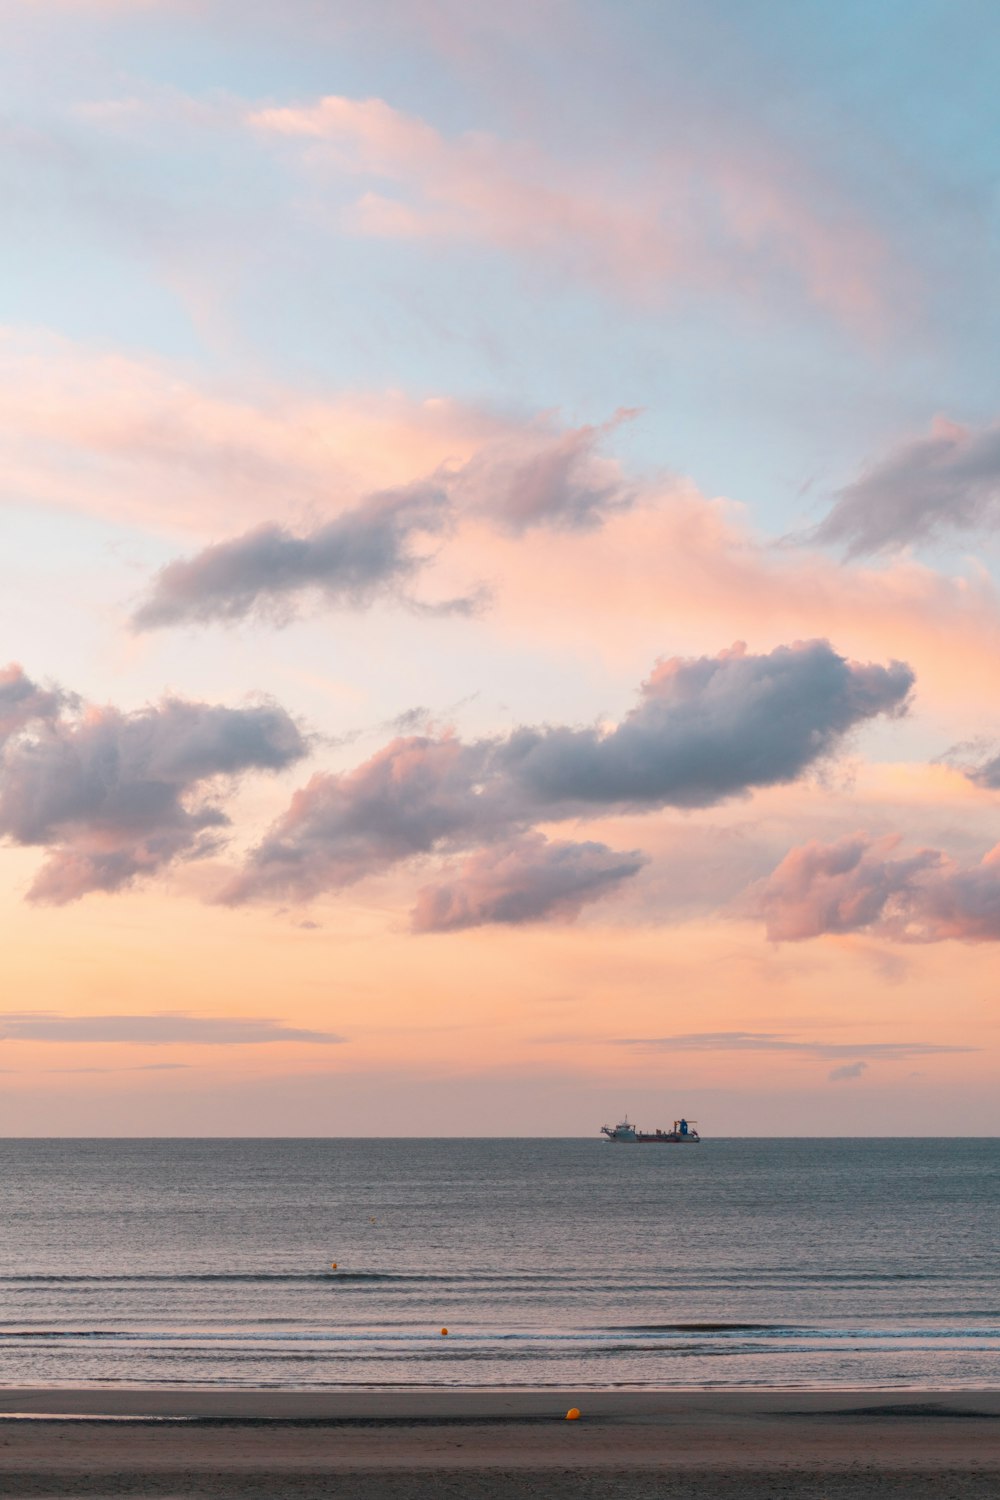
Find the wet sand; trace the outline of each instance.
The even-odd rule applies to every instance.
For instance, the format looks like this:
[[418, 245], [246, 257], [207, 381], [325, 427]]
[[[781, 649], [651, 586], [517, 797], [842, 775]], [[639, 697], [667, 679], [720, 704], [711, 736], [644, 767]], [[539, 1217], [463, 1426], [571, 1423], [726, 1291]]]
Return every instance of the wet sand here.
[[[430, 1500], [434, 1497], [571, 1500], [782, 1500], [932, 1500], [996, 1500], [1000, 1495], [1000, 1393], [798, 1392], [272, 1391], [0, 1390], [0, 1492], [3, 1496], [126, 1497], [297, 1500]], [[570, 1406], [582, 1409], [579, 1423], [564, 1420]]]

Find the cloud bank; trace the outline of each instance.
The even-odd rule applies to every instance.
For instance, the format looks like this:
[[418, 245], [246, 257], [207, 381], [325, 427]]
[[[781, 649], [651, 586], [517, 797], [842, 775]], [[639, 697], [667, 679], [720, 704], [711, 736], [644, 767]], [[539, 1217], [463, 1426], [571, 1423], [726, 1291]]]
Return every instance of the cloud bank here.
[[244, 771], [280, 771], [306, 755], [306, 742], [287, 712], [272, 703], [237, 709], [171, 698], [128, 714], [112, 706], [82, 706], [70, 696], [40, 689], [15, 665], [3, 673], [4, 701], [17, 706], [16, 725], [0, 747], [0, 835], [18, 845], [46, 848], [47, 857], [29, 892], [29, 900], [62, 904], [94, 891], [117, 891], [140, 877], [158, 872], [177, 859], [197, 859], [215, 850], [229, 821], [221, 803], [225, 792]]
[[897, 941], [936, 942], [951, 939], [972, 942], [1000, 940], [1000, 845], [990, 850], [976, 866], [962, 866], [937, 849], [920, 849], [908, 856], [896, 857], [900, 836], [875, 838], [859, 833], [829, 844], [814, 841], [791, 850], [755, 894], [755, 908], [765, 921], [768, 936], [777, 941], [799, 941], [823, 935], [870, 930]]
[[[614, 728], [522, 727], [508, 736], [465, 743], [452, 735], [399, 737], [350, 772], [317, 774], [299, 791], [221, 898], [232, 903], [281, 894], [304, 898], [344, 886], [419, 855], [496, 844], [541, 822], [631, 810], [709, 806], [753, 789], [791, 781], [835, 750], [845, 734], [875, 716], [902, 712], [913, 682], [913, 673], [901, 662], [884, 667], [848, 662], [823, 640], [785, 646], [755, 657], [740, 645], [715, 657], [662, 660], [640, 690], [638, 705]], [[471, 872], [474, 885], [491, 880], [485, 867]]]

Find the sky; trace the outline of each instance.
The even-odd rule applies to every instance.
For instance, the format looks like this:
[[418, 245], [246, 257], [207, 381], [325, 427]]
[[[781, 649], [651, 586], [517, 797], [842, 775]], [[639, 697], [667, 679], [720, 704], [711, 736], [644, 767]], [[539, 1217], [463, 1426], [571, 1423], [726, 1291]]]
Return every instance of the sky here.
[[503, 7], [446, 0], [0, 0], [0, 846], [5, 981], [0, 999], [0, 1132], [10, 1135], [592, 1135], [627, 1112], [649, 1129], [686, 1113], [706, 1136], [1000, 1134], [995, 963], [1000, 934], [1000, 425], [998, 237], [1000, 15], [986, 0], [509, 1]]

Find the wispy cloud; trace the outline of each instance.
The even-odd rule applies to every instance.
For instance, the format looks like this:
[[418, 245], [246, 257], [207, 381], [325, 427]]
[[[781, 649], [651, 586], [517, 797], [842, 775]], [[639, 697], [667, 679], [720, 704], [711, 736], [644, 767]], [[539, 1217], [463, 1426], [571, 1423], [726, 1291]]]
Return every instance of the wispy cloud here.
[[791, 282], [811, 299], [853, 323], [877, 307], [884, 252], [879, 240], [836, 199], [831, 183], [818, 195], [787, 149], [778, 161], [773, 143], [751, 140], [748, 129], [719, 148], [706, 131], [681, 131], [658, 143], [654, 158], [623, 173], [594, 159], [576, 163], [551, 157], [537, 145], [500, 139], [478, 130], [452, 136], [378, 98], [358, 99], [329, 95], [312, 103], [250, 110], [247, 122], [263, 136], [299, 144], [309, 168], [322, 175], [356, 177], [364, 184], [341, 224], [356, 233], [394, 239], [476, 243], [539, 261], [631, 300], [659, 300], [678, 284], [733, 293], [775, 278]]

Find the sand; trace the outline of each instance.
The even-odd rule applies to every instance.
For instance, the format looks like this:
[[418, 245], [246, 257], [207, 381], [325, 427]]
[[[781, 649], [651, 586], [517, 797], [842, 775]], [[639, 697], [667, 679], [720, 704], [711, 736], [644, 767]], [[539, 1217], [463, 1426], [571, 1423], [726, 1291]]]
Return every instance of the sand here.
[[[801, 1392], [385, 1391], [338, 1392], [149, 1390], [0, 1390], [0, 1492], [6, 1500], [21, 1496], [133, 1497], [294, 1500], [438, 1500], [438, 1496], [473, 1500], [697, 1500], [869, 1500], [1000, 1500], [1000, 1393]], [[583, 1413], [580, 1422], [566, 1422], [564, 1412], [575, 1404]]]

